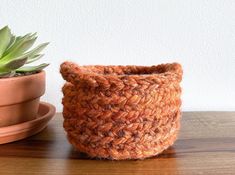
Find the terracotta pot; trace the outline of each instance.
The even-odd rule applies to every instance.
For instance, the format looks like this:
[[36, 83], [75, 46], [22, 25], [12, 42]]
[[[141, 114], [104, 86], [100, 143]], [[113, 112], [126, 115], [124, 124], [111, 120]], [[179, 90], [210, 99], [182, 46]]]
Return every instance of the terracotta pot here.
[[16, 124], [35, 119], [37, 116], [39, 105], [40, 97], [44, 94], [45, 90], [45, 71], [40, 72], [35, 74], [24, 76], [8, 78], [0, 79], [0, 127], [12, 125]]

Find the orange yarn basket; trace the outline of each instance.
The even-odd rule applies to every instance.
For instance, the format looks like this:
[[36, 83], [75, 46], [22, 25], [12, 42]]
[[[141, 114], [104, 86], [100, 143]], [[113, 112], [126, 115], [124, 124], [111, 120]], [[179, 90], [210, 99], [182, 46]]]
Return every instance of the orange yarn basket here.
[[180, 97], [181, 91], [180, 83], [182, 78], [182, 67], [179, 63], [165, 64], [150, 67], [144, 66], [78, 66], [77, 64], [69, 62], [64, 62], [61, 66], [61, 73], [66, 82], [62, 90], [64, 95], [62, 102], [63, 106], [64, 128], [66, 130], [68, 139], [73, 146], [78, 150], [87, 154], [92, 157], [121, 160], [122, 159], [142, 159], [159, 154], [173, 144], [177, 137], [180, 126], [180, 121], [181, 113], [180, 109], [181, 103]]

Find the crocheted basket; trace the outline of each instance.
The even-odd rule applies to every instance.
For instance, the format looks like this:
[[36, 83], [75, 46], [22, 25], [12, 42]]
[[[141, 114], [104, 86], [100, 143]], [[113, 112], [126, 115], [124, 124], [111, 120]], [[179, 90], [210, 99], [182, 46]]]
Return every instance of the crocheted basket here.
[[80, 66], [74, 63], [68, 62], [64, 62], [61, 66], [61, 73], [66, 82], [63, 88], [64, 97], [62, 101], [63, 105], [64, 127], [67, 133], [68, 139], [72, 145], [80, 151], [87, 153], [90, 157], [95, 157], [111, 159], [142, 159], [159, 154], [173, 144], [177, 137], [180, 125], [180, 118], [181, 114], [180, 110], [181, 102], [180, 98], [181, 92], [180, 84], [182, 77], [182, 70], [181, 65], [177, 63], [169, 64], [163, 64], [149, 67], [145, 66]]

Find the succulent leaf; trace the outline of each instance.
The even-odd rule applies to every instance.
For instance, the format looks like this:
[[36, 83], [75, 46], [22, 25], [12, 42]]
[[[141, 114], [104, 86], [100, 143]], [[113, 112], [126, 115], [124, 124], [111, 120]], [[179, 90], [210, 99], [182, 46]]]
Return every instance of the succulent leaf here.
[[26, 63], [27, 64], [28, 64], [40, 59], [40, 58], [44, 56], [44, 54], [38, 54], [36, 55], [31, 56], [33, 57], [29, 57]]
[[3, 57], [7, 55], [7, 54], [11, 52], [12, 49], [13, 51], [13, 47], [17, 46], [16, 45], [22, 37], [18, 36], [16, 37], [15, 38], [14, 44], [13, 42], [11, 45], [8, 45], [8, 48], [7, 48], [2, 56]]
[[6, 60], [10, 60], [20, 55], [21, 55], [30, 48], [31, 48], [34, 43], [35, 42], [37, 38], [35, 37], [36, 38], [28, 39], [26, 38], [24, 39], [20, 42], [19, 43], [15, 49], [10, 52], [8, 53], [10, 54], [8, 54], [1, 59]]
[[20, 73], [21, 72], [29, 72], [40, 71], [49, 65], [50, 64], [44, 63], [42, 64], [41, 64], [37, 66], [28, 66], [22, 67], [16, 70], [16, 72]]
[[16, 37], [16, 41], [15, 42], [12, 46], [11, 48], [7, 49], [4, 53], [3, 57], [5, 57], [9, 54], [13, 52], [19, 48], [22, 44], [23, 43], [27, 40], [30, 39], [31, 33], [29, 33], [27, 34], [22, 37]]
[[26, 64], [31, 63], [39, 59], [44, 55], [39, 53], [50, 43], [43, 43], [39, 45], [31, 50], [29, 50], [33, 45], [35, 42], [37, 38], [37, 33], [29, 33], [23, 36], [16, 36], [12, 34], [10, 30], [7, 26], [1, 29], [0, 30], [0, 78], [3, 77], [9, 77], [13, 75], [16, 71], [17, 70], [19, 74], [23, 73], [24, 72], [36, 72], [41, 70], [47, 66], [49, 65], [47, 64], [43, 64], [36, 66], [31, 66], [21, 67]]
[[11, 33], [9, 28], [7, 27], [9, 26], [6, 26], [0, 30], [0, 56], [1, 58], [3, 54], [7, 47], [10, 42], [11, 38]]
[[23, 58], [13, 59], [15, 60], [10, 60], [10, 61], [5, 63], [4, 65], [0, 65], [0, 72], [6, 72], [14, 70], [21, 67], [26, 63], [27, 59], [27, 57], [21, 57]]
[[6, 72], [0, 73], [0, 78], [3, 78], [10, 77], [14, 76], [15, 72], [16, 71], [9, 71], [11, 72]]
[[7, 47], [4, 53], [10, 48], [12, 47], [12, 44], [13, 46], [16, 40], [16, 37], [13, 35], [12, 34], [10, 42]]
[[[34, 57], [35, 54], [37, 54], [43, 50], [49, 43], [45, 43], [41, 44], [35, 48], [30, 51], [23, 54], [20, 56], [27, 57]], [[4, 59], [3, 57], [1, 61], [5, 62], [15, 59], [17, 59], [17, 57], [11, 57], [7, 55], [6, 57], [5, 55]]]
[[26, 53], [24, 53], [31, 57], [32, 56], [37, 54], [43, 50], [49, 43], [48, 41], [47, 43], [43, 43], [37, 46], [37, 47]]

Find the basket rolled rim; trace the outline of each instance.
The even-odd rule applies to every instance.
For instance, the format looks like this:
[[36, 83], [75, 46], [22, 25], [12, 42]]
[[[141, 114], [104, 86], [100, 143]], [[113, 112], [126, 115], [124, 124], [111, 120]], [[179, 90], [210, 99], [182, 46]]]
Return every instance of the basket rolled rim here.
[[67, 61], [61, 64], [60, 71], [62, 75], [65, 80], [72, 83], [72, 84], [76, 84], [76, 82], [80, 82], [84, 80], [90, 84], [94, 84], [99, 83], [97, 84], [105, 86], [110, 82], [127, 80], [131, 81], [128, 83], [130, 84], [132, 80], [136, 81], [140, 80], [153, 81], [155, 82], [160, 80], [165, 81], [168, 79], [173, 79], [179, 82], [182, 80], [182, 73], [183, 75], [182, 67], [179, 63], [173, 62], [175, 63], [169, 63], [150, 66], [146, 66], [126, 65], [127, 66], [119, 65], [104, 65], [106, 66], [98, 65], [89, 65], [81, 66], [75, 63]]

